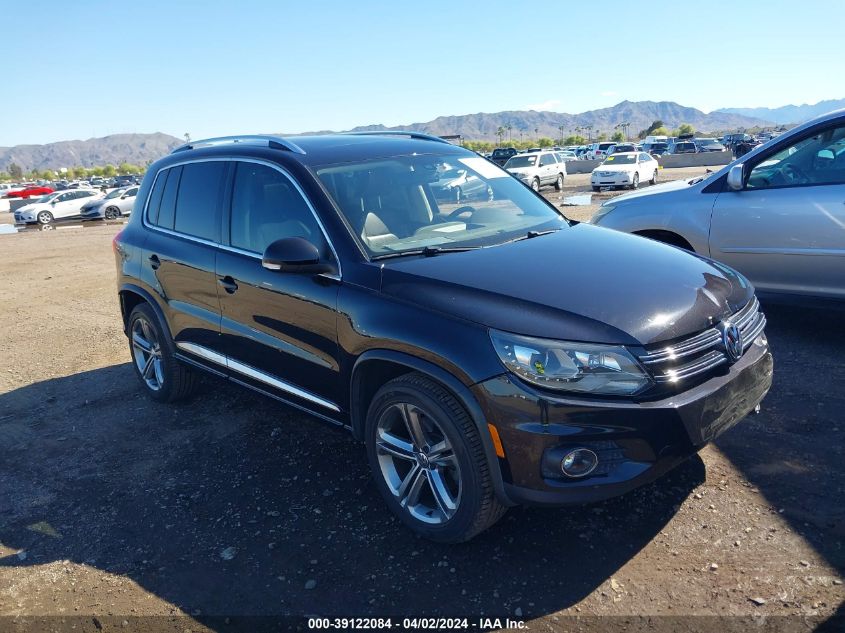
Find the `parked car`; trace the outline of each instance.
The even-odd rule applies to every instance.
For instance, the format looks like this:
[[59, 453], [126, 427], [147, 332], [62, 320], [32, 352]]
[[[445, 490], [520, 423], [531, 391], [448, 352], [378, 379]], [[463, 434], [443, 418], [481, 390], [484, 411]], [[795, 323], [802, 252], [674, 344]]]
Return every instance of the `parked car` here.
[[696, 145], [698, 152], [723, 152], [727, 150], [724, 145], [716, 139], [704, 138], [699, 138], [694, 141]]
[[695, 143], [691, 141], [680, 141], [682, 142], [677, 142], [669, 146], [668, 153], [673, 155], [682, 154], [693, 154], [698, 152], [698, 149]]
[[[763, 399], [772, 381], [772, 360], [763, 331], [765, 320], [749, 283], [732, 269], [652, 241], [565, 220], [559, 211], [485, 159], [433, 137], [411, 132], [287, 138], [258, 137], [190, 142], [152, 165], [138, 193], [138, 211], [113, 241], [122, 320], [139, 385], [154, 401], [172, 402], [191, 395], [198, 371], [207, 371], [287, 403], [344, 429], [365, 444], [373, 478], [389, 509], [415, 533], [440, 542], [463, 542], [496, 522], [510, 505], [582, 503], [617, 495], [654, 480], [739, 421]], [[429, 189], [444, 165], [461, 164], [492, 188], [494, 197], [454, 210], [440, 210]]]
[[593, 191], [598, 191], [603, 187], [614, 187], [619, 186], [637, 189], [643, 180], [648, 180], [652, 185], [656, 184], [658, 174], [659, 164], [652, 156], [644, 152], [628, 152], [609, 155], [603, 163], [594, 169], [591, 174], [591, 184]]
[[603, 205], [592, 220], [599, 225], [651, 237], [716, 259], [743, 272], [762, 291], [769, 294], [845, 299], [845, 114], [845, 110], [839, 110], [805, 123], [756, 148], [708, 178], [667, 183], [647, 192], [623, 195]]
[[491, 191], [485, 182], [466, 169], [447, 164], [438, 175], [437, 179], [431, 186], [432, 192], [438, 201], [451, 201], [457, 203], [482, 197], [489, 197]]
[[643, 144], [643, 151], [650, 154], [654, 157], [665, 155], [668, 151], [669, 147], [667, 143], [661, 142], [658, 142], [650, 144]]
[[613, 142], [601, 142], [597, 143], [594, 143], [588, 146], [586, 154], [588, 160], [603, 160], [608, 154], [609, 149], [616, 144]]
[[84, 203], [102, 195], [99, 191], [87, 189], [76, 189], [52, 193], [44, 196], [32, 203], [24, 206], [15, 211], [14, 215], [16, 223], [31, 223], [48, 224], [57, 219], [69, 218], [78, 216]]
[[51, 187], [38, 185], [31, 185], [18, 190], [12, 190], [5, 194], [5, 198], [19, 198], [24, 199], [43, 196], [47, 194], [53, 193], [54, 190]]
[[505, 148], [495, 148], [491, 156], [491, 160], [498, 165], [503, 166], [512, 157], [520, 153], [515, 148], [511, 147]]
[[13, 192], [20, 191], [23, 187], [15, 184], [9, 183], [0, 183], [0, 197], [6, 197], [6, 194]]
[[557, 191], [562, 189], [566, 175], [566, 166], [565, 161], [560, 161], [553, 151], [540, 151], [531, 153], [519, 154], [509, 159], [505, 165], [506, 170], [534, 190], [539, 191], [542, 186], [553, 185]]
[[81, 207], [80, 214], [81, 218], [86, 220], [97, 219], [113, 219], [131, 214], [138, 190], [138, 186], [115, 189], [103, 197], [86, 203]]
[[632, 143], [619, 143], [611, 146], [608, 150], [607, 154], [608, 156], [617, 153], [634, 152], [638, 151], [636, 145]]
[[562, 150], [557, 152], [556, 153], [558, 160], [561, 162], [577, 161], [578, 158], [575, 152], [571, 151]]

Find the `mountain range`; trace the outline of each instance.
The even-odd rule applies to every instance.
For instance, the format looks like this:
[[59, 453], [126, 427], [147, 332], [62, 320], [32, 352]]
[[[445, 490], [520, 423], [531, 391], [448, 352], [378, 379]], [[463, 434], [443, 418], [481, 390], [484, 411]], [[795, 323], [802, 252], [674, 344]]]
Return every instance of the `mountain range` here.
[[[624, 101], [614, 106], [576, 114], [542, 111], [508, 111], [496, 113], [481, 113], [457, 116], [442, 116], [428, 122], [390, 127], [379, 125], [359, 126], [351, 131], [366, 131], [408, 129], [441, 136], [460, 133], [465, 139], [495, 141], [498, 127], [511, 125], [510, 138], [520, 139], [520, 132], [525, 139], [538, 137], [561, 138], [561, 127], [565, 136], [576, 133], [576, 129], [591, 126], [591, 134], [596, 137], [600, 131], [610, 137], [617, 125], [625, 122], [630, 123], [629, 134], [633, 135], [649, 126], [653, 121], [660, 120], [670, 129], [686, 123], [703, 132], [734, 130], [740, 128], [761, 127], [771, 125], [770, 121], [744, 115], [725, 112], [705, 113], [698, 109], [682, 106], [674, 102]], [[586, 130], [581, 130], [581, 135], [586, 136]]]
[[119, 134], [84, 140], [63, 141], [41, 145], [20, 145], [12, 147], [0, 147], [0, 171], [6, 171], [11, 163], [18, 164], [25, 172], [35, 169], [50, 169], [57, 170], [63, 167], [70, 168], [76, 166], [86, 167], [112, 165], [116, 166], [124, 162], [143, 165], [168, 153], [175, 147], [184, 142], [172, 136], [161, 133], [151, 134]]
[[779, 124], [799, 123], [834, 110], [845, 108], [845, 99], [819, 101], [815, 104], [789, 105], [776, 108], [761, 107], [757, 108], [726, 108], [715, 111], [763, 119]]
[[[497, 129], [510, 127], [509, 135], [511, 139], [546, 137], [555, 139], [577, 133], [585, 136], [587, 126], [594, 137], [601, 133], [610, 136], [621, 123], [630, 123], [628, 134], [635, 135], [656, 120], [661, 120], [667, 128], [673, 128], [687, 122], [700, 132], [714, 132], [801, 122], [823, 112], [845, 106], [844, 99], [819, 102], [815, 105], [787, 106], [780, 108], [728, 108], [706, 113], [700, 110], [665, 101], [623, 101], [611, 107], [574, 114], [545, 111], [511, 111], [438, 117], [431, 121], [388, 127], [381, 125], [359, 126], [350, 131], [367, 131], [407, 129], [441, 136], [459, 134], [465, 139], [495, 141]], [[176, 137], [161, 133], [148, 134], [118, 134], [99, 138], [51, 143], [43, 145], [20, 145], [13, 147], [0, 147], [0, 171], [6, 170], [14, 162], [25, 171], [80, 166], [90, 167], [111, 164], [116, 166], [123, 162], [143, 165], [168, 153], [183, 142]], [[311, 132], [323, 135], [329, 131]]]

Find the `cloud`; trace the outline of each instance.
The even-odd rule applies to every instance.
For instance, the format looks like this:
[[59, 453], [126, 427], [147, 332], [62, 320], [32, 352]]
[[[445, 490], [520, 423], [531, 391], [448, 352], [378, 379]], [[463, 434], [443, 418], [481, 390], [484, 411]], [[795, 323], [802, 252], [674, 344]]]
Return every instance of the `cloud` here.
[[605, 90], [607, 91], [603, 91], [599, 94], [603, 97], [615, 97], [619, 95], [619, 93], [615, 91], [611, 90]]
[[562, 101], [553, 99], [548, 100], [540, 103], [526, 105], [524, 108], [526, 110], [543, 111], [547, 111], [554, 110], [560, 107]]

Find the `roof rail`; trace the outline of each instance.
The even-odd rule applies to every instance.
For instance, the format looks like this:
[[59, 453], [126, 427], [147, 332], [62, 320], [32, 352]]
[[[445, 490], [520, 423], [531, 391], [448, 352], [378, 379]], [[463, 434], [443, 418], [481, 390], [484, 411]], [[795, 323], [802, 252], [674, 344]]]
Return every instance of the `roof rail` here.
[[305, 154], [304, 150], [294, 143], [281, 137], [270, 135], [241, 135], [233, 136], [217, 137], [188, 142], [172, 150], [171, 154], [203, 147], [209, 147], [230, 144], [238, 144], [262, 146], [282, 150], [289, 151], [300, 154]]
[[351, 135], [374, 136], [403, 136], [419, 140], [426, 140], [449, 144], [451, 144], [448, 141], [440, 137], [420, 132], [399, 130], [374, 130], [372, 131], [364, 131], [346, 132], [342, 134]]

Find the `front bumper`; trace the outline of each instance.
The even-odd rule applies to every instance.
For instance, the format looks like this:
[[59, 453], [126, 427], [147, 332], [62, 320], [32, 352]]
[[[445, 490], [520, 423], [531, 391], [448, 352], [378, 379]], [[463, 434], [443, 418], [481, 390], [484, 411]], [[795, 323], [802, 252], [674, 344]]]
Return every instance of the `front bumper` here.
[[[759, 404], [771, 387], [773, 363], [765, 338], [761, 335], [738, 362], [688, 390], [655, 401], [595, 400], [550, 396], [505, 373], [472, 387], [488, 422], [497, 428], [506, 458], [499, 458], [506, 499], [510, 504], [563, 505], [597, 501], [619, 495], [652, 481], [695, 453], [706, 444], [741, 420]], [[580, 479], [567, 478], [559, 470], [559, 458], [567, 449], [586, 446], [599, 455], [599, 468], [590, 476]]]
[[591, 177], [591, 184], [594, 186], [619, 186], [631, 184], [631, 178], [629, 174], [621, 172], [608, 175], [593, 174]]

